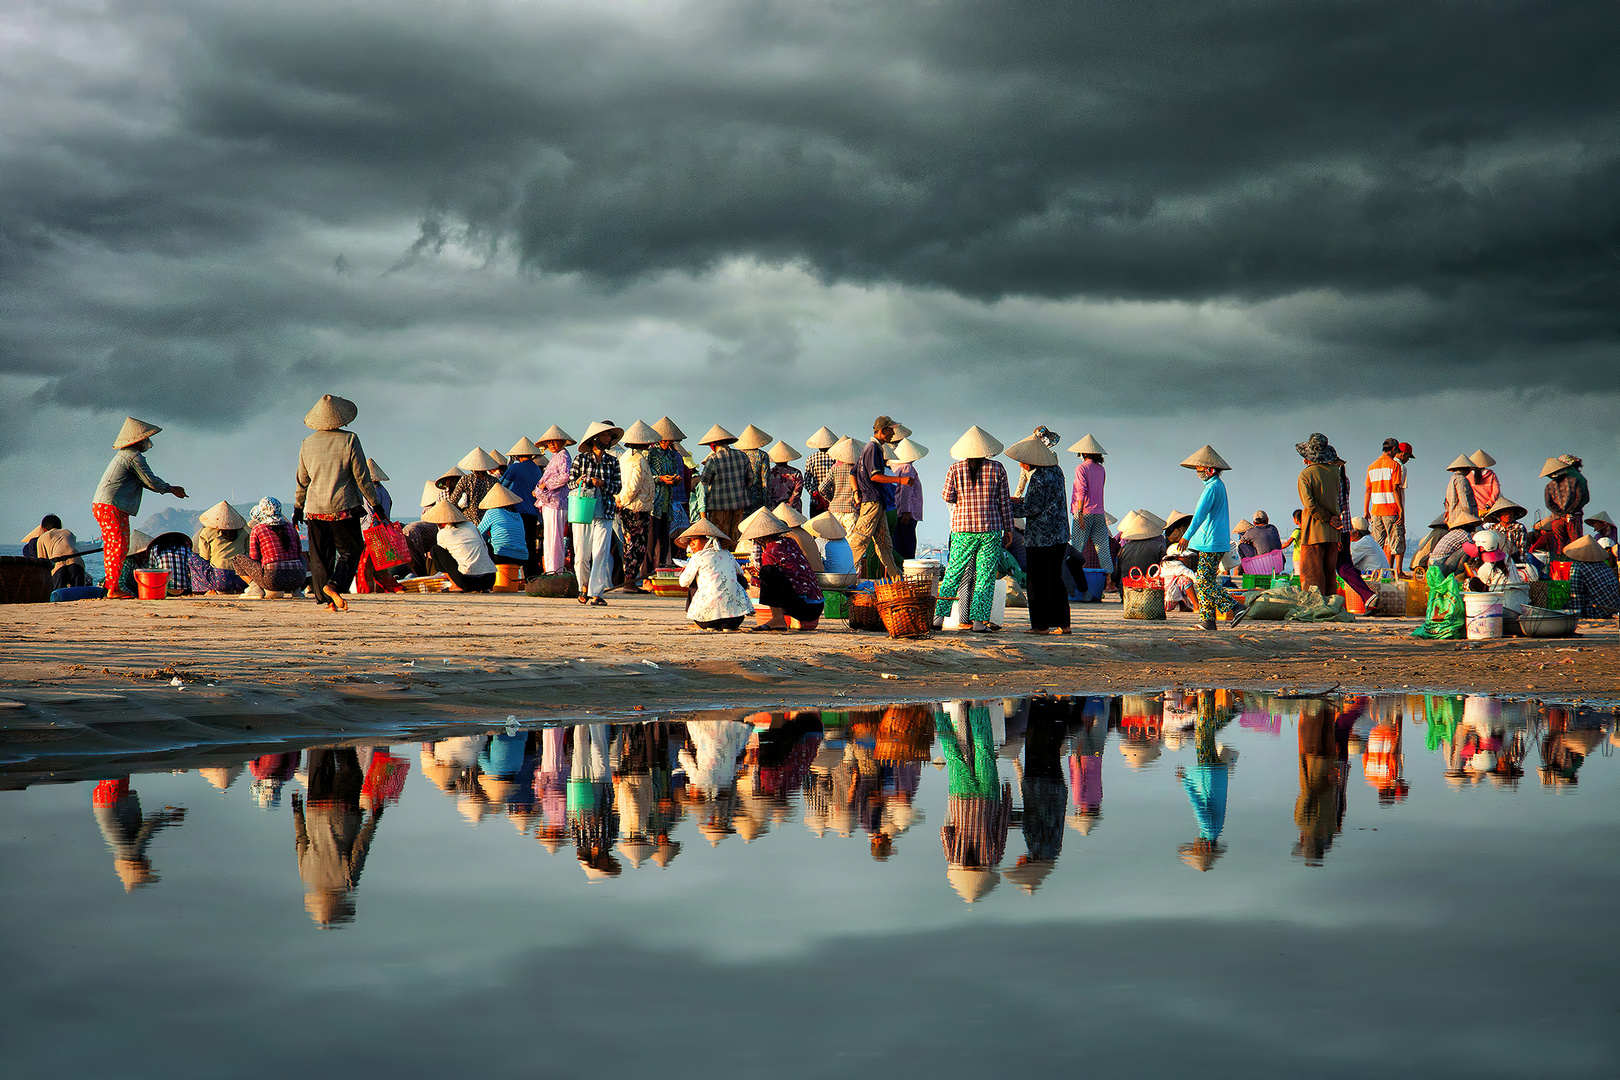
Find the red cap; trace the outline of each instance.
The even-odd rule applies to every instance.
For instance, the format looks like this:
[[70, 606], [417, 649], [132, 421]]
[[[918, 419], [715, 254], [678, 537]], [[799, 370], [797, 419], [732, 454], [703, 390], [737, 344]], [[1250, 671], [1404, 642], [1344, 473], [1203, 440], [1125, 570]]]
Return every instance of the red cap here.
[[1397, 452], [1406, 454], [1415, 457], [1410, 443], [1402, 442], [1397, 445]]

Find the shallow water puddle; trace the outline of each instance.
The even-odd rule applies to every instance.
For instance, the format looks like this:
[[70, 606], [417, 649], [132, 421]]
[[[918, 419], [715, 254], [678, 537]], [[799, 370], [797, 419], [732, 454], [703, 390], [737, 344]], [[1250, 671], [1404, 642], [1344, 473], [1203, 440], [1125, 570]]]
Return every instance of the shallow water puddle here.
[[338, 1073], [381, 1066], [413, 1075], [462, 1065], [568, 1074], [652, 1069], [678, 1075], [841, 1075], [850, 1057], [947, 1075], [1080, 1064], [1132, 1070], [1308, 1067], [1313, 1075], [1361, 1075], [1394, 1067], [1430, 1075], [1611, 1075], [1615, 1070], [1613, 903], [1620, 877], [1612, 712], [1481, 697], [1398, 696], [1295, 698], [1214, 690], [1132, 695], [952, 702], [529, 730], [513, 725], [425, 743], [298, 748], [177, 773], [150, 771], [0, 793], [10, 1060], [80, 1074]]

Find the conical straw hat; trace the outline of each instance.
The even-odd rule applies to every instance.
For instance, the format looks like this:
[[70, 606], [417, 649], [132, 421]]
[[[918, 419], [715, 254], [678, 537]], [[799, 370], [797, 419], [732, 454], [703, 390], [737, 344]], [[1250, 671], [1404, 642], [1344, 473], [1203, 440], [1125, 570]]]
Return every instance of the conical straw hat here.
[[600, 420], [590, 424], [581, 440], [581, 445], [599, 436], [607, 436], [604, 446], [610, 446], [620, 441], [624, 433], [623, 429], [606, 420]]
[[1093, 454], [1106, 457], [1107, 452], [1095, 438], [1089, 433], [1068, 448], [1069, 452], [1079, 454]]
[[685, 433], [666, 415], [655, 422], [652, 426], [662, 440], [677, 442], [683, 441], [686, 437]]
[[1059, 460], [1054, 451], [1034, 436], [1018, 441], [1005, 450], [1005, 455], [1015, 461], [1034, 466], [1055, 466]]
[[832, 540], [846, 539], [847, 534], [843, 526], [829, 510], [810, 518], [805, 527], [811, 534], [823, 539]]
[[772, 440], [770, 434], [750, 423], [737, 438], [735, 448], [741, 450], [755, 450], [769, 446]]
[[627, 445], [636, 446], [651, 446], [661, 441], [663, 437], [651, 426], [637, 419], [625, 432], [621, 441]]
[[367, 465], [370, 477], [373, 482], [385, 482], [390, 480], [390, 478], [377, 462], [371, 458], [367, 458]]
[[480, 510], [490, 510], [518, 505], [523, 501], [505, 486], [498, 484], [492, 488], [478, 504]]
[[835, 461], [850, 465], [858, 464], [862, 448], [850, 437], [843, 437], [827, 452]]
[[1133, 510], [1127, 514], [1120, 524], [1119, 535], [1122, 540], [1127, 541], [1149, 539], [1163, 534], [1163, 527], [1154, 519], [1143, 511]]
[[200, 525], [218, 530], [242, 529], [247, 525], [243, 516], [225, 501], [221, 501], [203, 512], [198, 519]]
[[779, 504], [770, 512], [776, 517], [787, 525], [790, 529], [802, 527], [808, 523], [809, 519], [790, 504], [784, 502]]
[[891, 421], [893, 433], [897, 441], [902, 440], [911, 436], [913, 432], [910, 428], [896, 421]]
[[769, 511], [762, 508], [756, 511], [741, 523], [739, 527], [740, 538], [746, 540], [759, 540], [786, 532], [789, 528], [784, 522]]
[[1190, 522], [1192, 519], [1192, 514], [1190, 513], [1172, 509], [1166, 518], [1162, 519], [1164, 526], [1167, 530], [1183, 522]]
[[540, 456], [541, 450], [537, 445], [525, 436], [518, 440], [507, 453], [509, 458], [530, 457]]
[[1253, 527], [1251, 522], [1246, 519], [1239, 522], [1231, 531], [1236, 534], [1240, 534], [1246, 532], [1249, 528]]
[[497, 450], [492, 450], [488, 452], [492, 458], [496, 461], [497, 467], [504, 468], [509, 462], [508, 457]]
[[1584, 518], [1585, 522], [1590, 523], [1603, 523], [1611, 526], [1615, 524], [1606, 511]]
[[1602, 546], [1597, 543], [1596, 539], [1590, 536], [1584, 536], [1564, 547], [1562, 554], [1565, 559], [1587, 563], [1597, 563], [1606, 562], [1606, 555]]
[[323, 396], [307, 414], [304, 420], [305, 425], [316, 430], [335, 430], [343, 427], [354, 420], [358, 411], [357, 407], [353, 402], [343, 398], [328, 394]]
[[577, 441], [556, 424], [552, 424], [535, 442], [542, 445], [552, 442], [560, 442], [565, 445], [572, 445]]
[[726, 542], [730, 541], [729, 535], [719, 529], [708, 520], [700, 518], [692, 524], [676, 538], [682, 542], [689, 542], [694, 539], [703, 538], [710, 538]]
[[1002, 453], [1006, 446], [975, 424], [950, 447], [950, 455], [953, 459], [960, 460], [971, 458], [990, 458]]
[[1459, 454], [1455, 460], [1446, 467], [1447, 471], [1462, 470], [1471, 470], [1477, 467], [1473, 461], [1466, 455]]
[[826, 450], [837, 443], [839, 437], [826, 426], [822, 426], [808, 438], [805, 444], [809, 449]]
[[1492, 506], [1488, 508], [1483, 516], [1488, 520], [1504, 512], [1515, 512], [1514, 521], [1522, 519], [1529, 512], [1523, 507], [1502, 495]]
[[1205, 467], [1228, 471], [1232, 468], [1210, 445], [1206, 444], [1193, 454], [1179, 464], [1183, 467], [1193, 469]]
[[127, 416], [113, 444], [114, 449], [123, 449], [137, 444], [161, 431], [160, 427], [132, 417]]
[[453, 466], [437, 478], [437, 483], [442, 483], [449, 481], [452, 485], [463, 476], [467, 475], [466, 471], [458, 466]]
[[1480, 468], [1488, 468], [1496, 465], [1496, 460], [1488, 454], [1482, 449], [1478, 449], [1468, 456], [1471, 463]]
[[738, 437], [734, 435], [719, 425], [715, 423], [698, 442], [703, 445], [711, 445], [719, 443], [735, 443]]
[[430, 480], [425, 482], [421, 498], [420, 507], [425, 508], [430, 507], [438, 502], [439, 490], [436, 483]]
[[1110, 527], [1118, 524], [1119, 520], [1109, 513], [1105, 512], [1104, 514], [1105, 522]]
[[799, 459], [803, 456], [795, 449], [781, 440], [777, 440], [768, 450], [768, 455], [773, 462], [784, 464]]
[[468, 473], [484, 472], [498, 468], [500, 464], [482, 448], [476, 447], [468, 453], [458, 462], [458, 467]]
[[424, 512], [421, 520], [434, 524], [448, 524], [463, 523], [469, 520], [459, 509], [448, 501], [438, 501]]
[[126, 555], [137, 555], [145, 552], [152, 544], [154, 538], [139, 530], [131, 530]]
[[1546, 461], [1544, 467], [1539, 476], [1543, 478], [1550, 477], [1559, 472], [1563, 471], [1572, 467], [1569, 463], [1563, 461], [1557, 457], [1549, 457]]
[[[988, 894], [999, 882], [999, 876], [993, 871], [952, 867], [947, 869], [947, 880], [951, 887], [966, 902], [971, 904]], [[967, 456], [994, 456], [973, 454]]]
[[929, 452], [928, 448], [906, 436], [895, 447], [895, 461], [902, 463], [911, 463], [919, 460], [926, 456]]
[[1475, 514], [1463, 509], [1459, 509], [1447, 518], [1446, 524], [1448, 528], [1455, 529], [1480, 524], [1480, 518]]

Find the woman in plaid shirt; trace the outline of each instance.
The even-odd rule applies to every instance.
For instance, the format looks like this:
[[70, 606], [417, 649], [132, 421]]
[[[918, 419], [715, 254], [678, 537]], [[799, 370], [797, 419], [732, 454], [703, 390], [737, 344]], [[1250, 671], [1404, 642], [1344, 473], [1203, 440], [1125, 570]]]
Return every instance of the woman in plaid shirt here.
[[1007, 475], [1003, 466], [991, 458], [1002, 451], [1004, 445], [975, 425], [951, 449], [951, 456], [957, 460], [947, 470], [942, 497], [952, 508], [949, 564], [941, 585], [934, 623], [936, 629], [942, 628], [944, 616], [948, 613], [969, 567], [973, 568], [974, 586], [968, 612], [973, 632], [994, 632], [1001, 628], [989, 621], [1002, 550], [1012, 535], [1012, 512]]
[[623, 430], [605, 420], [592, 424], [579, 444], [579, 452], [570, 468], [569, 487], [578, 493], [596, 496], [597, 516], [593, 521], [572, 524], [576, 577], [580, 588], [579, 603], [606, 606], [602, 594], [610, 587], [613, 567], [611, 543], [612, 539], [615, 499], [623, 486], [619, 461], [606, 449], [623, 436]]

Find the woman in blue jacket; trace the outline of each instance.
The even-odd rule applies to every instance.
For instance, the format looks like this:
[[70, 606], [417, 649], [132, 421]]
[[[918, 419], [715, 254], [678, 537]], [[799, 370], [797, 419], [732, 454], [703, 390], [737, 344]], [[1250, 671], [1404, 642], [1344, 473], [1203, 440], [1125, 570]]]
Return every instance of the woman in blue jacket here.
[[529, 552], [523, 520], [516, 508], [521, 504], [520, 498], [507, 488], [497, 485], [490, 489], [478, 505], [482, 513], [477, 525], [478, 532], [484, 536], [495, 564], [522, 565], [528, 562]]
[[1184, 467], [1195, 470], [1205, 484], [1183, 542], [1184, 547], [1199, 553], [1195, 581], [1199, 596], [1201, 628], [1215, 630], [1217, 609], [1233, 616], [1233, 625], [1241, 620], [1243, 611], [1219, 582], [1219, 569], [1222, 556], [1228, 551], [1229, 521], [1227, 492], [1219, 475], [1231, 467], [1207, 444], [1180, 464]]

